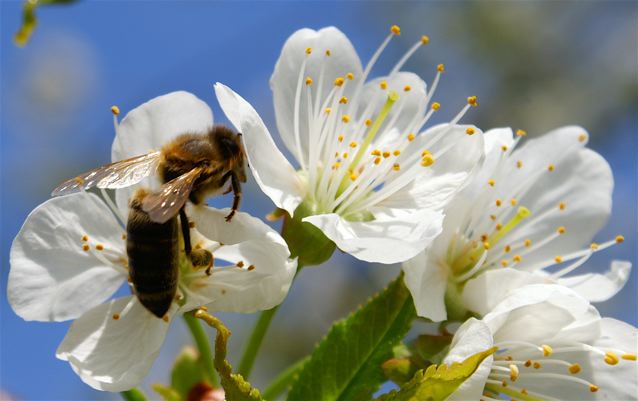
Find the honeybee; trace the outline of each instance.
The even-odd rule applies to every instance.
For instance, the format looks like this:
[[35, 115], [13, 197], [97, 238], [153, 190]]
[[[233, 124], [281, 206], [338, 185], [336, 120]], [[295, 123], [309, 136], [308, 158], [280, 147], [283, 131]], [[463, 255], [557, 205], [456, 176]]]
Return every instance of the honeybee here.
[[178, 214], [188, 199], [195, 204], [201, 204], [208, 195], [219, 192], [230, 179], [230, 187], [225, 193], [232, 191], [234, 195], [231, 211], [225, 220], [230, 221], [238, 209], [241, 198], [241, 189], [240, 182], [246, 182], [244, 152], [241, 140], [241, 135], [224, 126], [216, 125], [203, 134], [184, 133], [164, 146], [160, 150], [102, 166], [79, 175], [64, 182], [54, 189], [51, 195], [55, 197], [85, 190], [93, 187], [113, 189], [127, 187], [138, 183], [147, 176], [158, 173], [163, 185], [158, 193], [147, 195], [142, 203], [142, 210], [148, 213], [151, 220], [158, 223], [164, 223]]
[[[147, 197], [153, 195], [145, 189], [138, 189], [129, 202], [130, 209], [126, 229], [127, 233], [126, 242], [130, 280], [134, 288], [134, 292], [141, 304], [158, 318], [162, 318], [169, 309], [176, 294], [179, 277], [179, 233], [176, 215], [162, 223], [154, 222], [148, 213], [143, 210], [143, 205]], [[213, 264], [213, 256], [209, 251], [202, 249], [190, 251], [191, 262], [195, 267], [206, 268], [208, 273]]]

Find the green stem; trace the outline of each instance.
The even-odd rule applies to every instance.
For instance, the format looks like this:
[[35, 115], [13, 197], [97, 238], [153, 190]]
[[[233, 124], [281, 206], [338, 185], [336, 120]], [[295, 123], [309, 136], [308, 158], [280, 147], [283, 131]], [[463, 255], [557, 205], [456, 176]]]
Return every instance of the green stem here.
[[199, 353], [199, 357], [204, 366], [206, 375], [212, 386], [217, 386], [217, 380], [213, 363], [213, 356], [207, 333], [202, 326], [199, 319], [195, 318], [192, 313], [186, 313], [183, 315], [186, 323], [196, 343]]
[[120, 394], [125, 401], [146, 401], [146, 397], [142, 391], [136, 388], [134, 388], [129, 390], [121, 392]]
[[238, 373], [242, 375], [246, 379], [248, 379], [254, 364], [257, 354], [272, 320], [279, 307], [278, 305], [277, 307], [261, 312], [261, 313], [254, 327], [243, 354], [238, 369]]
[[287, 368], [274, 379], [272, 381], [264, 391], [263, 395], [263, 399], [273, 401], [291, 385], [296, 376], [303, 366], [309, 359], [310, 357], [308, 356], [296, 362]]

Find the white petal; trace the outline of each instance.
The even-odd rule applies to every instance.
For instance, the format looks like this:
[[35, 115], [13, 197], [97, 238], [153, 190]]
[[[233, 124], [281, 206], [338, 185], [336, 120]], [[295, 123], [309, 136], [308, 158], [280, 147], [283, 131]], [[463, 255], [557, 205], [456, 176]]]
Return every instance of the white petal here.
[[345, 220], [336, 214], [329, 214], [310, 216], [303, 219], [317, 227], [343, 251], [361, 260], [388, 264], [402, 262], [411, 258], [427, 247], [440, 232], [443, 218], [443, 214], [427, 210], [422, 210], [409, 215], [393, 216], [389, 213], [385, 216], [375, 215], [378, 219], [367, 222], [352, 222]]
[[177, 136], [186, 133], [203, 133], [213, 125], [213, 116], [210, 107], [204, 102], [191, 93], [179, 91], [154, 98], [132, 110], [126, 115], [119, 125], [116, 137], [112, 146], [112, 160], [116, 161], [147, 153], [154, 150], [158, 150]]
[[[206, 304], [210, 310], [248, 313], [272, 308], [282, 302], [286, 295], [296, 271], [296, 260], [289, 260], [290, 253], [284, 240], [275, 231], [259, 220], [245, 213], [237, 213], [229, 223], [224, 219], [230, 210], [217, 210], [203, 206], [190, 208], [189, 214], [196, 223], [199, 231], [207, 238], [225, 244], [213, 252], [215, 259], [215, 267], [210, 277], [202, 273], [189, 287], [190, 292], [185, 310]], [[221, 267], [226, 260], [226, 265], [235, 266], [239, 264], [244, 267]]]
[[[493, 345], [492, 335], [487, 325], [483, 322], [474, 318], [471, 318], [458, 329], [450, 346], [450, 350], [443, 363], [449, 364], [453, 362], [461, 362], [473, 355], [490, 349]], [[475, 372], [465, 381], [461, 385], [455, 392], [446, 399], [446, 401], [461, 401], [478, 400], [481, 398], [491, 367], [493, 360], [492, 355], [484, 360]]]
[[507, 269], [489, 270], [468, 281], [465, 285], [462, 294], [463, 305], [470, 310], [483, 316], [490, 312], [494, 307], [507, 297], [515, 290], [530, 284], [540, 284], [546, 282], [543, 277], [527, 272], [517, 270], [513, 268], [505, 268]]
[[277, 207], [287, 210], [291, 216], [304, 196], [304, 187], [292, 166], [277, 148], [271, 136], [263, 122], [252, 106], [239, 95], [223, 84], [215, 83], [215, 90], [218, 100], [225, 114], [238, 131], [241, 132], [249, 165], [258, 184], [264, 193], [270, 197]]
[[[308, 126], [308, 107], [306, 91], [310, 89], [315, 103], [322, 104], [334, 86], [334, 82], [337, 77], [345, 77], [350, 71], [355, 76], [353, 81], [347, 80], [344, 85], [344, 95], [351, 99], [351, 94], [362, 77], [362, 70], [361, 63], [351, 43], [345, 35], [335, 27], [328, 27], [317, 31], [305, 28], [297, 31], [291, 35], [284, 45], [270, 81], [273, 94], [276, 120], [279, 132], [284, 143], [291, 153], [298, 157], [297, 145], [294, 122], [296, 92], [302, 65], [307, 59], [305, 70], [302, 75], [303, 80], [310, 76], [313, 80], [313, 85], [309, 88], [302, 82], [302, 90], [300, 98], [300, 106], [297, 112], [299, 117], [299, 136], [303, 157], [307, 156], [309, 135]], [[312, 52], [309, 56], [305, 50], [311, 48]], [[326, 50], [330, 50], [330, 56], [326, 56]], [[320, 78], [322, 67], [324, 78]], [[318, 91], [321, 91], [321, 96], [317, 98]]]
[[603, 274], [593, 273], [589, 273], [562, 278], [558, 279], [557, 282], [562, 285], [567, 286], [591, 302], [603, 302], [609, 300], [622, 289], [629, 279], [632, 264], [628, 261], [623, 261], [613, 260], [610, 269]]
[[445, 294], [447, 286], [448, 271], [446, 267], [440, 265], [431, 257], [432, 253], [428, 248], [413, 258], [403, 263], [403, 270], [405, 274], [404, 281], [412, 295], [416, 309], [418, 315], [436, 322], [443, 321], [447, 319], [445, 300]]
[[[115, 263], [125, 262], [124, 243], [121, 236], [124, 232], [105, 204], [95, 195], [84, 193], [70, 195], [51, 199], [36, 208], [28, 217], [13, 243], [10, 255], [10, 270], [8, 284], [8, 299], [15, 312], [26, 320], [57, 321], [72, 319], [109, 298], [123, 282], [126, 276], [123, 267], [119, 270], [97, 258], [95, 246], [100, 243], [105, 247], [102, 253]], [[83, 245], [90, 245], [91, 251], [83, 251]], [[89, 237], [88, 243], [81, 240], [84, 235]]]
[[[83, 381], [95, 389], [115, 392], [127, 390], [139, 384], [146, 375], [157, 356], [166, 334], [169, 324], [150, 313], [132, 296], [111, 301], [91, 310], [75, 321], [59, 347], [56, 355], [59, 359], [68, 361]], [[113, 319], [113, 315], [121, 313], [130, 301], [130, 309], [117, 320]]]

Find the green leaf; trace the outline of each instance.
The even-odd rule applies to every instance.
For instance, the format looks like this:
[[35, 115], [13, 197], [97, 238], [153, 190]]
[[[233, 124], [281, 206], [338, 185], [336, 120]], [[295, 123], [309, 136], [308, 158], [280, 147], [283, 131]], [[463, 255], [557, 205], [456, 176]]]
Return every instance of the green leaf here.
[[191, 389], [200, 383], [207, 382], [204, 365], [200, 360], [197, 350], [192, 347], [185, 347], [176, 360], [171, 373], [171, 386], [179, 395], [181, 399], [186, 400]]
[[22, 24], [14, 37], [14, 41], [18, 46], [22, 47], [26, 45], [37, 25], [37, 18], [35, 14], [36, 8], [42, 5], [69, 4], [78, 0], [25, 0], [24, 3], [22, 15]]
[[443, 401], [449, 397], [463, 382], [473, 374], [484, 359], [491, 355], [497, 350], [494, 347], [485, 351], [473, 355], [460, 363], [454, 363], [450, 366], [444, 365], [432, 365], [425, 370], [421, 370], [416, 373], [412, 380], [402, 387], [399, 391], [395, 390], [374, 400], [377, 401]]
[[174, 389], [170, 387], [165, 386], [161, 384], [152, 384], [151, 387], [155, 392], [157, 392], [164, 401], [181, 401], [186, 400], [186, 398], [182, 398], [178, 392]]
[[349, 317], [335, 324], [316, 348], [307, 364], [302, 369], [288, 396], [288, 401], [349, 401], [370, 400], [373, 394], [386, 379], [381, 367], [384, 362], [393, 356], [393, 347], [399, 343], [408, 331], [413, 320], [416, 316], [412, 299], [409, 292], [403, 283], [402, 274], [383, 291], [374, 297], [365, 305]]
[[225, 325], [220, 320], [200, 309], [195, 312], [194, 316], [205, 321], [209, 325], [217, 330], [217, 335], [215, 341], [215, 353], [214, 362], [215, 368], [219, 374], [222, 386], [225, 392], [226, 401], [264, 401], [258, 389], [252, 387], [241, 375], [232, 373], [232, 365], [226, 360], [227, 350], [227, 343], [231, 333]]

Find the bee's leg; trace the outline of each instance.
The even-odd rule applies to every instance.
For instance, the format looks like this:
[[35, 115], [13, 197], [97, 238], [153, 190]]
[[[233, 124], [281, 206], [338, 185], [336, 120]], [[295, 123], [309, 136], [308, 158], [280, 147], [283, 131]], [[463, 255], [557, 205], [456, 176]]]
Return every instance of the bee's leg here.
[[179, 212], [183, 238], [184, 242], [185, 252], [187, 256], [190, 256], [192, 250], [190, 238], [190, 227], [188, 219], [186, 215], [184, 207], [182, 207]]
[[231, 182], [232, 189], [234, 196], [231, 212], [225, 218], [227, 222], [230, 222], [232, 218], [235, 214], [239, 207], [242, 195], [240, 183], [239, 179], [234, 171], [231, 171], [226, 174], [230, 174]]

